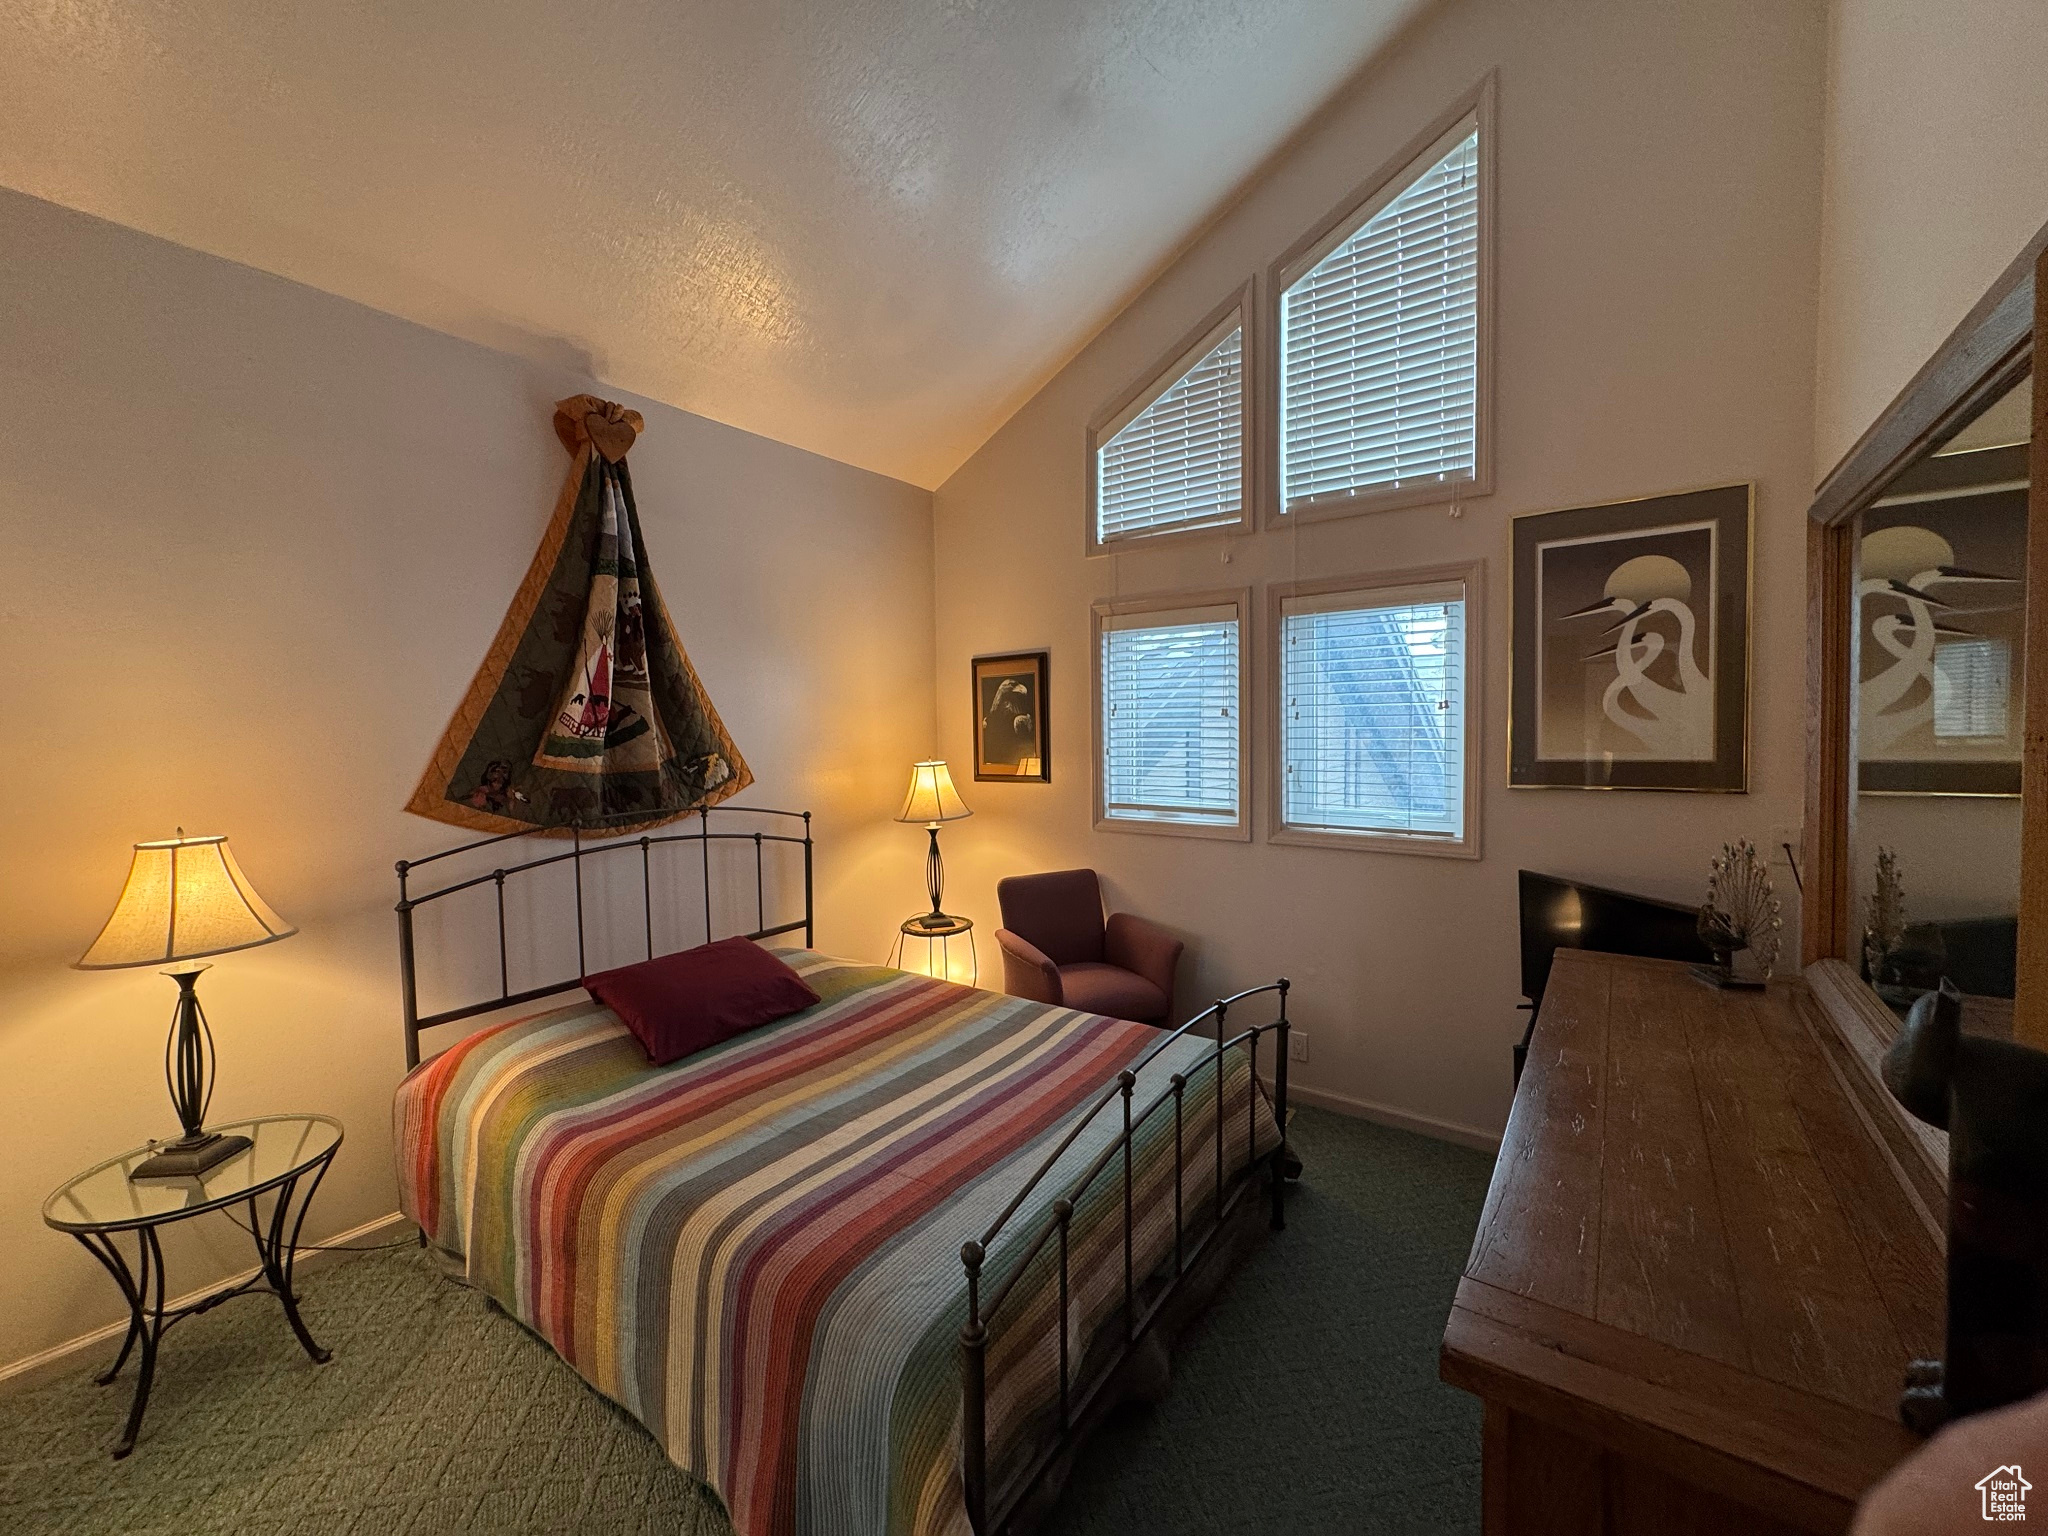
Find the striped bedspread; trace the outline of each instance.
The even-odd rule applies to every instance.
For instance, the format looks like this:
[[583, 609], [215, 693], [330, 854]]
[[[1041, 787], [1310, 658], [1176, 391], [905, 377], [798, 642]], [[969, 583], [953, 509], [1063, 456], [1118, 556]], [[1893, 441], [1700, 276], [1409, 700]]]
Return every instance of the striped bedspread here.
[[[398, 1089], [395, 1108], [402, 1208], [479, 1286], [548, 1341], [589, 1383], [637, 1416], [679, 1464], [722, 1497], [740, 1536], [904, 1536], [967, 1531], [959, 1474], [959, 1332], [966, 1310], [959, 1246], [989, 1224], [1102, 1089], [1160, 1038], [1152, 1029], [797, 950], [781, 952], [822, 997], [814, 1008], [667, 1067], [652, 1067], [617, 1017], [591, 1001], [480, 1031], [415, 1070]], [[989, 1325], [990, 1489], [1016, 1474], [1057, 1409], [1057, 1244], [1049, 1244]], [[1098, 1333], [1122, 1323], [1122, 1159], [1113, 1157], [1072, 1217], [1070, 1347], [1077, 1363]], [[1207, 1222], [1215, 1187], [1213, 1055], [1191, 1040], [1176, 1043], [1139, 1076], [1139, 1109], [1185, 1074], [1183, 1200], [1191, 1236]], [[1134, 1158], [1138, 1276], [1172, 1264], [1174, 1118], [1169, 1103], [1142, 1128]], [[1004, 1281], [1053, 1203], [1122, 1126], [1111, 1105], [1013, 1218], [987, 1260], [984, 1297]], [[1244, 1056], [1231, 1051], [1224, 1086], [1227, 1167], [1233, 1173], [1279, 1139], [1263, 1095], [1248, 1103]]]

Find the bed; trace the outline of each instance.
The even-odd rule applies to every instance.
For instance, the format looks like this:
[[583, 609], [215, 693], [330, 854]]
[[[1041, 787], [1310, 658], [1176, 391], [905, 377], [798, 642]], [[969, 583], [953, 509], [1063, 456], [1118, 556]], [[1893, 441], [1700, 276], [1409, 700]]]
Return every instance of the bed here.
[[[1241, 993], [1172, 1034], [793, 947], [775, 950], [820, 994], [816, 1006], [662, 1068], [653, 1066], [618, 1017], [588, 998], [471, 1031], [408, 1073], [394, 1100], [402, 1209], [463, 1274], [650, 1430], [674, 1461], [721, 1497], [740, 1536], [926, 1536], [1027, 1525], [1083, 1432], [1127, 1385], [1134, 1364], [1227, 1262], [1254, 1217], [1281, 1224], [1286, 983]], [[404, 961], [408, 1033], [480, 1017], [493, 1001], [420, 1017], [409, 932]], [[584, 843], [569, 851], [580, 887], [583, 858], [636, 848], [651, 892], [654, 837]], [[748, 934], [772, 942], [810, 929], [808, 823], [804, 824], [805, 919]], [[1228, 1012], [1270, 1002], [1278, 1017], [1232, 1033]], [[705, 818], [670, 842], [725, 838]], [[401, 928], [439, 891], [402, 897]], [[1258, 1081], [1260, 1039], [1271, 1045], [1272, 1086]], [[500, 969], [500, 1001], [530, 1002]]]

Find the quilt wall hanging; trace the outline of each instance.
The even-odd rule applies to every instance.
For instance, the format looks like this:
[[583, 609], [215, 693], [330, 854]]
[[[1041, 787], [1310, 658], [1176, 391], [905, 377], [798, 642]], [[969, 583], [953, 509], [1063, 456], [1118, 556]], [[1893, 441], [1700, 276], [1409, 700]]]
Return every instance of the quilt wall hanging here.
[[422, 816], [481, 832], [608, 833], [646, 829], [718, 803], [753, 781], [685, 652], [650, 571], [625, 457], [645, 424], [640, 414], [587, 394], [558, 402], [553, 426], [574, 460], [545, 535], [490, 649], [405, 809]]

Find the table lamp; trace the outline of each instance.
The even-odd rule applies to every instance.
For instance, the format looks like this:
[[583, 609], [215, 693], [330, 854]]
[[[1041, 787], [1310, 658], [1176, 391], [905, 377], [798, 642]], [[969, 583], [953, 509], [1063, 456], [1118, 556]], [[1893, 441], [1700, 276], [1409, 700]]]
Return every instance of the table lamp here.
[[958, 797], [945, 760], [933, 760], [914, 763], [908, 795], [897, 820], [906, 823], [926, 823], [930, 838], [927, 865], [927, 884], [933, 910], [914, 922], [927, 929], [949, 928], [957, 921], [941, 911], [944, 875], [938, 837], [940, 824], [973, 814]]
[[186, 837], [181, 827], [175, 839], [135, 844], [126, 884], [104, 928], [75, 966], [87, 970], [171, 963], [166, 972], [179, 987], [166, 1054], [166, 1080], [183, 1132], [130, 1172], [130, 1178], [194, 1177], [250, 1146], [249, 1138], [206, 1133], [203, 1124], [212, 1089], [214, 1047], [195, 989], [205, 957], [272, 942], [296, 933], [254, 892], [222, 836]]

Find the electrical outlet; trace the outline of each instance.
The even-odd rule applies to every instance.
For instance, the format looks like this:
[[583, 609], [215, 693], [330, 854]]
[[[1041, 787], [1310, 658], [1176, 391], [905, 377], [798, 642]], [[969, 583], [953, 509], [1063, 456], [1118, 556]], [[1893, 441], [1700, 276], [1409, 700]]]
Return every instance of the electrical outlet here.
[[1309, 1058], [1309, 1043], [1307, 1033], [1298, 1029], [1289, 1029], [1289, 1057], [1291, 1061], [1306, 1062]]

